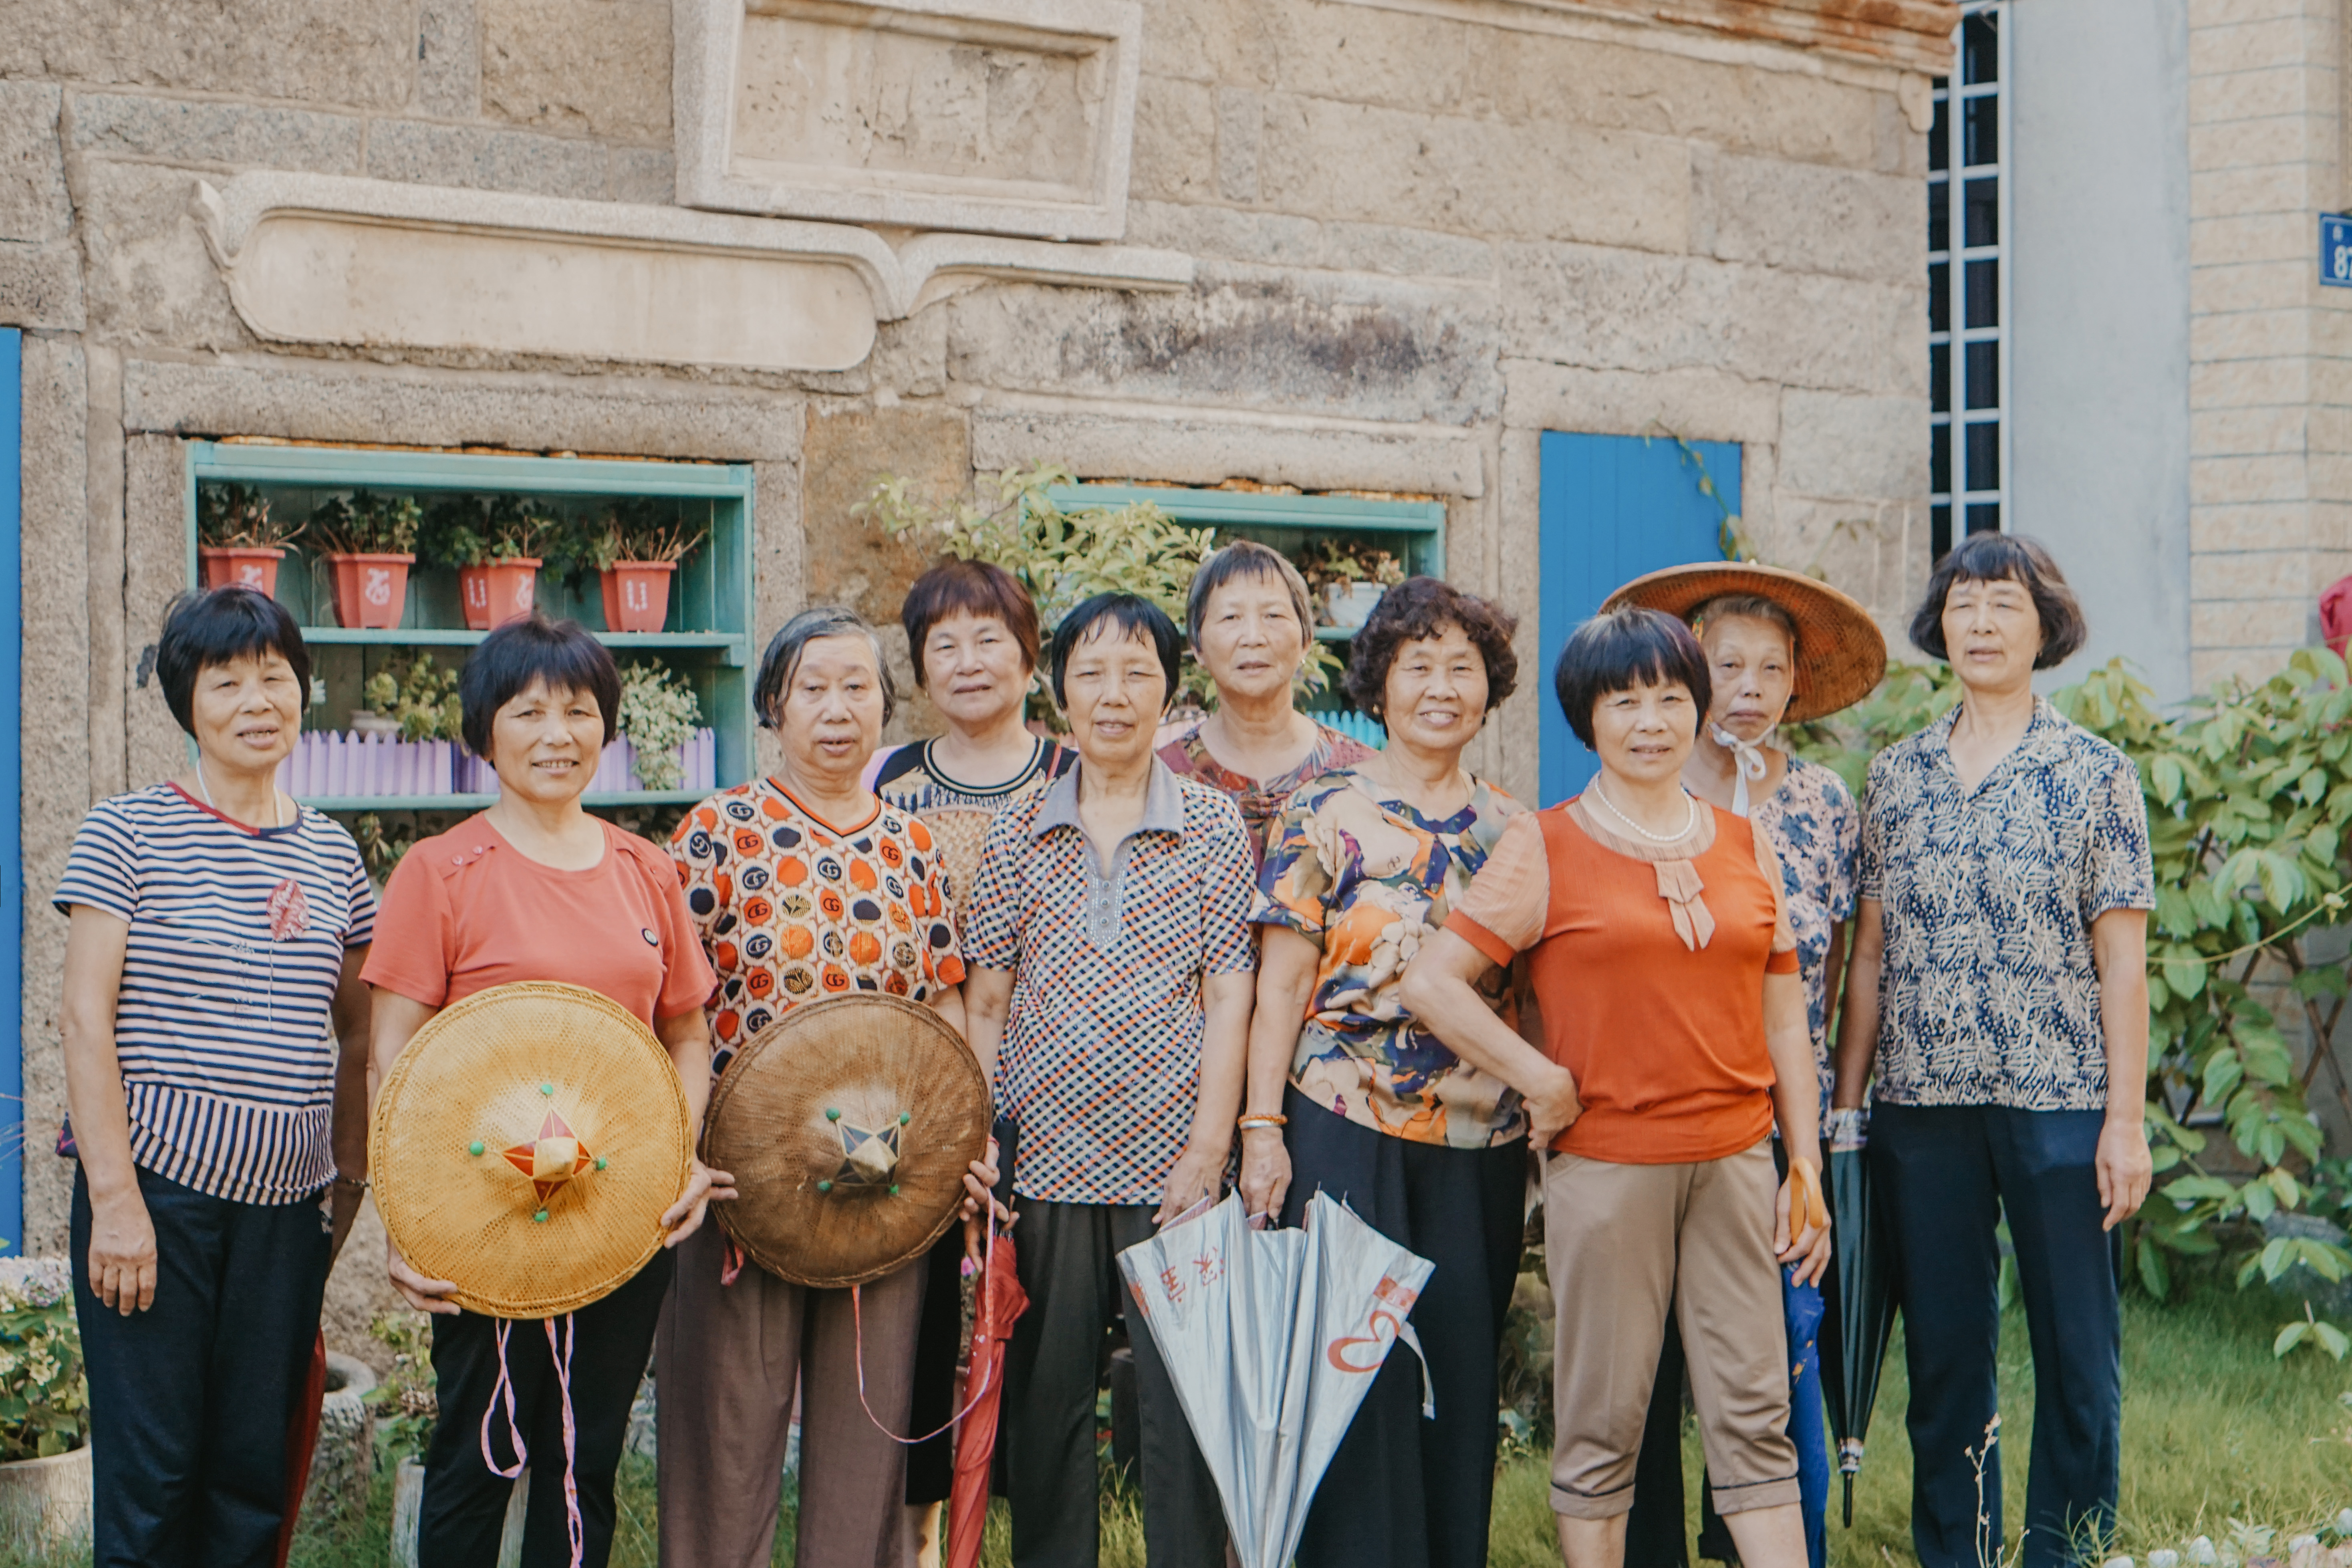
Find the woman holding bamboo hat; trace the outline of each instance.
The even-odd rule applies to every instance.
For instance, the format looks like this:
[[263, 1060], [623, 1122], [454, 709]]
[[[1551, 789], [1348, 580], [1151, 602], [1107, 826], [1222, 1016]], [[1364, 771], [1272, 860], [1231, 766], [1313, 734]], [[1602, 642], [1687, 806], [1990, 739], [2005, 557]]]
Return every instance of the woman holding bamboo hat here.
[[[1835, 1078], [1826, 1032], [1827, 1000], [1840, 983], [1846, 921], [1853, 915], [1859, 816], [1850, 793], [1835, 773], [1769, 744], [1780, 724], [1816, 719], [1856, 702], [1877, 684], [1885, 666], [1885, 641], [1863, 606], [1834, 588], [1790, 571], [1743, 563], [1710, 563], [1670, 568], [1638, 579], [1612, 594], [1608, 605], [1638, 605], [1678, 616], [1692, 626], [1708, 660], [1714, 697], [1682, 778], [1694, 795], [1749, 820], [1776, 852], [1790, 927], [1795, 934], [1823, 1112]], [[1635, 1568], [1663, 1568], [1685, 1562], [1680, 1434], [1683, 1345], [1668, 1327], [1643, 1449], [1640, 1491], [1628, 1531], [1627, 1558]], [[1798, 1386], [1793, 1393], [1790, 1436], [1798, 1445], [1809, 1555], [1813, 1568], [1825, 1563], [1828, 1468], [1818, 1383], [1818, 1352], [1798, 1334], [1822, 1318], [1819, 1290], [1783, 1279]], [[1704, 1509], [1701, 1555], [1724, 1558], [1732, 1545], [1711, 1507]]]
[[[581, 802], [615, 727], [622, 683], [610, 652], [578, 624], [530, 618], [494, 630], [467, 659], [459, 682], [466, 744], [497, 771], [499, 796], [488, 809], [412, 847], [390, 879], [363, 976], [373, 990], [373, 1081], [381, 1087], [410, 1040], [439, 1010], [509, 982], [560, 982], [600, 992], [633, 1013], [663, 1041], [696, 1122], [707, 1100], [710, 1049], [701, 1006], [715, 984], [673, 869], [658, 847], [585, 811]], [[662, 1218], [666, 1245], [632, 1279], [570, 1317], [562, 1361], [551, 1339], [509, 1332], [506, 1321], [457, 1308], [450, 1281], [425, 1279], [388, 1246], [391, 1282], [412, 1305], [432, 1313], [440, 1414], [426, 1452], [417, 1561], [456, 1568], [489, 1568], [496, 1561], [512, 1483], [489, 1457], [488, 1419], [501, 1399], [532, 1463], [522, 1561], [602, 1568], [615, 1519], [614, 1476], [671, 1277], [674, 1248], [701, 1227], [709, 1202], [733, 1197], [732, 1177], [693, 1161], [678, 1200]]]

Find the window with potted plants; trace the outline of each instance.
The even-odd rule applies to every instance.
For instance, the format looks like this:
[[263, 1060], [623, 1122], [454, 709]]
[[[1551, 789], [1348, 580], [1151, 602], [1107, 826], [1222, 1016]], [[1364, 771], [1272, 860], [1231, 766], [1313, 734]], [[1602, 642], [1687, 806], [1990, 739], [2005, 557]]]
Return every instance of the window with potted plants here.
[[194, 442], [186, 447], [190, 581], [243, 581], [248, 564], [297, 617], [314, 658], [314, 702], [286, 780], [295, 796], [365, 826], [382, 872], [404, 846], [489, 801], [495, 785], [457, 739], [455, 682], [470, 651], [496, 623], [523, 614], [577, 619], [614, 649], [629, 677], [619, 736], [602, 763], [587, 803], [635, 829], [650, 832], [709, 790], [747, 780], [757, 767], [750, 687], [757, 650], [752, 622], [751, 473], [746, 466]]

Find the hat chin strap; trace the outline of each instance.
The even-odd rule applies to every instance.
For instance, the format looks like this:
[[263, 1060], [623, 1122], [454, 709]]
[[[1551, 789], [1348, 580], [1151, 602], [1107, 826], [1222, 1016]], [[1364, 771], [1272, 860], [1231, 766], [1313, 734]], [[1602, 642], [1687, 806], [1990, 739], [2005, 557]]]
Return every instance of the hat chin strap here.
[[1769, 773], [1769, 764], [1759, 744], [1743, 741], [1721, 726], [1709, 722], [1709, 736], [1717, 744], [1732, 752], [1735, 758], [1735, 779], [1733, 801], [1730, 809], [1737, 817], [1747, 818], [1750, 814], [1750, 781], [1760, 783]]

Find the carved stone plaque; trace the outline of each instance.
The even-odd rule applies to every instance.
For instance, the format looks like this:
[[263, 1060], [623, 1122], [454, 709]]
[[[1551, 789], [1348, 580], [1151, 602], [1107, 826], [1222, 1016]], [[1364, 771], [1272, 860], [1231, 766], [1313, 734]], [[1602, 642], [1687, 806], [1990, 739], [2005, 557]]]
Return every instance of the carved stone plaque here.
[[1051, 238], [1116, 239], [1123, 231], [1141, 23], [1136, 0], [898, 0], [856, 5], [832, 0], [678, 0], [676, 83], [679, 198], [686, 205], [732, 211]]

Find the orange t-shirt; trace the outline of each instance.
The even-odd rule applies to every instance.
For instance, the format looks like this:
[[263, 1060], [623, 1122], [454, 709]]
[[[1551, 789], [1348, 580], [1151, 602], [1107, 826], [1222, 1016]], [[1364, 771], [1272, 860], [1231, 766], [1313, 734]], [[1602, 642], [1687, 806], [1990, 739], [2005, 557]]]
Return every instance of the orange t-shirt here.
[[402, 859], [386, 886], [363, 975], [367, 983], [438, 1009], [499, 984], [528, 981], [568, 983], [600, 992], [651, 1024], [701, 1007], [718, 984], [688, 913], [676, 868], [661, 848], [605, 822], [606, 854], [593, 868], [568, 870], [545, 866], [520, 853], [479, 814], [446, 833], [417, 842]]
[[[1681, 843], [1643, 852], [1612, 835], [1602, 844], [1574, 801], [1516, 818], [1446, 924], [1500, 965], [1526, 951], [1549, 1056], [1574, 1074], [1583, 1115], [1552, 1143], [1553, 1150], [1623, 1164], [1678, 1163], [1720, 1159], [1750, 1147], [1771, 1129], [1774, 1073], [1763, 1027], [1762, 990], [1766, 973], [1796, 973], [1799, 963], [1779, 895], [1777, 866], [1747, 821], [1717, 809]], [[1671, 879], [1690, 894], [1680, 915], [1689, 940], [1663, 889]], [[1696, 872], [1696, 889], [1675, 868]]]

